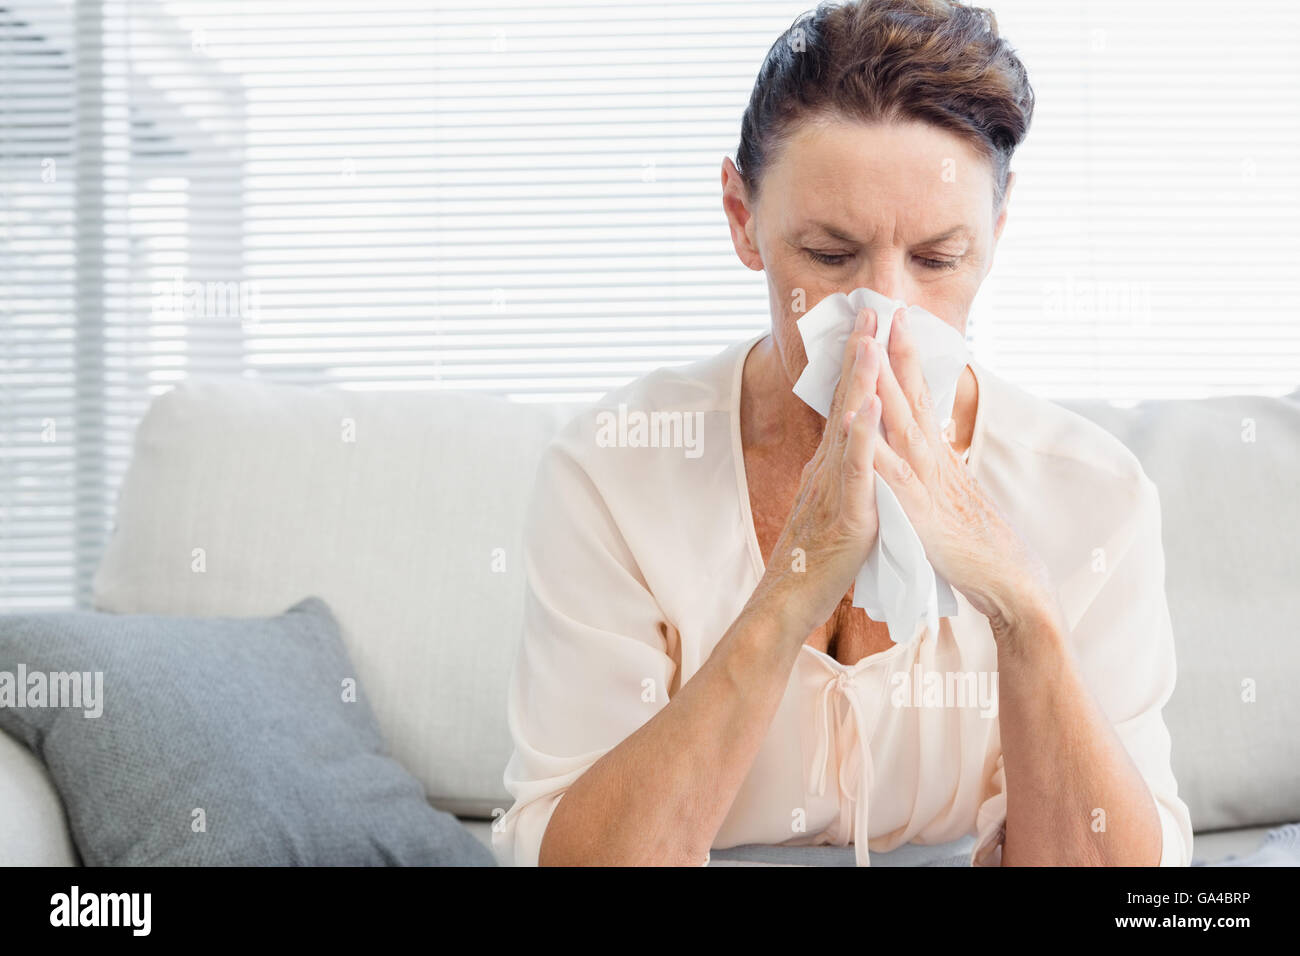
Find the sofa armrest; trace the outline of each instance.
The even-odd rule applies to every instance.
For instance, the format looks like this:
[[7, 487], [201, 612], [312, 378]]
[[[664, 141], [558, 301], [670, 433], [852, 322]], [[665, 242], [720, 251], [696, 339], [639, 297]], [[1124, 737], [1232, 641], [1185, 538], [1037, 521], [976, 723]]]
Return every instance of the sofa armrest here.
[[61, 799], [43, 766], [27, 747], [6, 733], [0, 731], [0, 806], [5, 809], [0, 815], [0, 866], [78, 866], [79, 860], [66, 821]]

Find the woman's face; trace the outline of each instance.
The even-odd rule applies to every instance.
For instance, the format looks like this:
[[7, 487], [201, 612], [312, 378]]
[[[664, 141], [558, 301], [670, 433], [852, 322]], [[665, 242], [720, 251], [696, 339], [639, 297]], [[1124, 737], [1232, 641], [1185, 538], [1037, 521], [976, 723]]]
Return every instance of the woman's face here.
[[795, 322], [826, 295], [867, 287], [933, 313], [964, 334], [970, 306], [992, 263], [995, 246], [1005, 222], [1006, 201], [995, 211], [992, 163], [962, 139], [937, 127], [916, 122], [872, 126], [847, 120], [822, 119], [801, 123], [765, 172], [757, 205], [751, 206], [742, 179], [729, 158], [723, 164], [724, 203], [737, 253], [746, 266], [767, 273], [774, 339], [787, 377], [794, 383], [808, 361]]

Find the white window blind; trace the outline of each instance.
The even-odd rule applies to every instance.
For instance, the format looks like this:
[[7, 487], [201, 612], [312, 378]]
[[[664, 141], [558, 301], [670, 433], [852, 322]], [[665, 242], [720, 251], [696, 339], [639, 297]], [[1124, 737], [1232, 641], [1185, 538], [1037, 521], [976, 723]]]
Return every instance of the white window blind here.
[[[741, 115], [766, 48], [810, 2], [505, 2], [481, 6], [414, 0], [0, 0], [0, 610], [85, 604], [136, 423], [150, 399], [189, 374], [226, 374], [358, 389], [475, 388], [526, 401], [589, 399], [655, 367], [703, 357], [766, 326], [765, 280], [736, 261], [721, 210], [718, 167], [735, 150]], [[1025, 60], [1040, 100], [1033, 128], [1017, 159], [1011, 220], [968, 330], [977, 355], [1009, 377], [1048, 396], [1141, 397], [1289, 391], [1300, 378], [1300, 335], [1290, 317], [1300, 287], [1296, 142], [1300, 141], [1300, 18], [1290, 4], [1269, 0], [1229, 18], [1214, 3], [1014, 2], [991, 4]]]
[[1012, 163], [1019, 176], [995, 266], [977, 300], [975, 349], [988, 364], [1039, 394], [1113, 399], [1186, 398], [1238, 392], [1281, 394], [1300, 386], [1300, 325], [1295, 320], [1300, 284], [1300, 6], [1275, 0], [1234, 9], [1203, 0], [1185, 3], [1079, 0], [1047, 3], [1020, 0], [990, 5], [1022, 55], [1038, 98], [1033, 127]]

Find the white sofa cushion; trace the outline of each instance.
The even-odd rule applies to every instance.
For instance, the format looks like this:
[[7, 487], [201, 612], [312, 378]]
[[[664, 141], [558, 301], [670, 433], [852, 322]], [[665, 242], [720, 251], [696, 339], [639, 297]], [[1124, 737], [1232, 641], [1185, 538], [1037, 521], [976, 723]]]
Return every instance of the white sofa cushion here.
[[8, 733], [0, 731], [0, 861], [0, 866], [73, 866], [79, 863], [60, 797], [46, 769], [26, 745]]
[[1112, 432], [1133, 451], [1160, 492], [1166, 560], [1166, 588], [1175, 637], [1178, 674], [1175, 691], [1164, 712], [1171, 736], [1173, 769], [1196, 832], [1300, 821], [1300, 643], [1296, 640], [1300, 609], [1300, 504], [1296, 486], [1300, 470], [1300, 391], [1287, 398], [1236, 396], [1190, 401], [1148, 401], [1126, 409], [1099, 403], [1065, 403]]
[[506, 680], [518, 641], [523, 590], [520, 542], [523, 514], [541, 449], [562, 422], [563, 410], [456, 392], [375, 393], [195, 378], [157, 398], [137, 429], [133, 457], [119, 494], [115, 530], [94, 580], [94, 606], [112, 612], [249, 616], [277, 615], [310, 594], [324, 598], [342, 625], [345, 642], [394, 756], [421, 781], [432, 804], [456, 814], [486, 816], [510, 803], [501, 776], [512, 747], [504, 717]]
[[[280, 612], [306, 594], [319, 594], [333, 607], [395, 756], [423, 781], [434, 805], [462, 815], [487, 816], [510, 803], [500, 778], [511, 747], [504, 711], [505, 688], [519, 634], [523, 582], [517, 557], [522, 519], [540, 450], [572, 409], [523, 405], [454, 393], [366, 393], [198, 379], [159, 398], [139, 428], [133, 460], [119, 498], [118, 526], [96, 578], [96, 606], [122, 612], [262, 615]], [[1089, 402], [1064, 403], [1112, 431], [1133, 450], [1161, 492], [1168, 591], [1178, 650], [1179, 684], [1165, 714], [1173, 740], [1174, 769], [1197, 831], [1260, 825], [1300, 819], [1300, 700], [1290, 690], [1300, 683], [1300, 648], [1293, 638], [1300, 609], [1300, 529], [1293, 477], [1300, 472], [1300, 401], [1236, 396], [1202, 401], [1147, 402], [1127, 410]], [[193, 548], [205, 548], [206, 572], [191, 571]], [[356, 442], [341, 440], [345, 417], [356, 421]], [[1242, 681], [1254, 680], [1258, 699], [1242, 702]], [[1243, 419], [1255, 422], [1255, 442], [1243, 441]], [[491, 570], [496, 548], [503, 548], [504, 574]]]

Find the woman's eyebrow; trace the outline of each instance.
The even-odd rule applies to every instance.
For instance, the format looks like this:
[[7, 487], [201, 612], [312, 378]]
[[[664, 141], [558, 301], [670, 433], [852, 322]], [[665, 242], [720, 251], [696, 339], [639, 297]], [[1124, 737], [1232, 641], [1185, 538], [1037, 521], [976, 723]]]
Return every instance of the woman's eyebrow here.
[[958, 224], [939, 234], [923, 240], [918, 244], [927, 245], [941, 242], [948, 239], [957, 237], [970, 238], [973, 236], [973, 231], [963, 224]]
[[813, 221], [809, 223], [809, 228], [819, 230], [832, 238], [845, 242], [855, 244], [859, 241], [836, 228], [828, 224], [817, 221]]
[[[958, 224], [936, 235], [920, 241], [917, 245], [927, 245], [941, 242], [954, 237], [972, 238], [974, 233], [969, 227], [963, 224]], [[851, 236], [832, 225], [813, 220], [808, 227], [819, 230], [834, 239], [849, 243], [858, 244], [859, 240]]]

